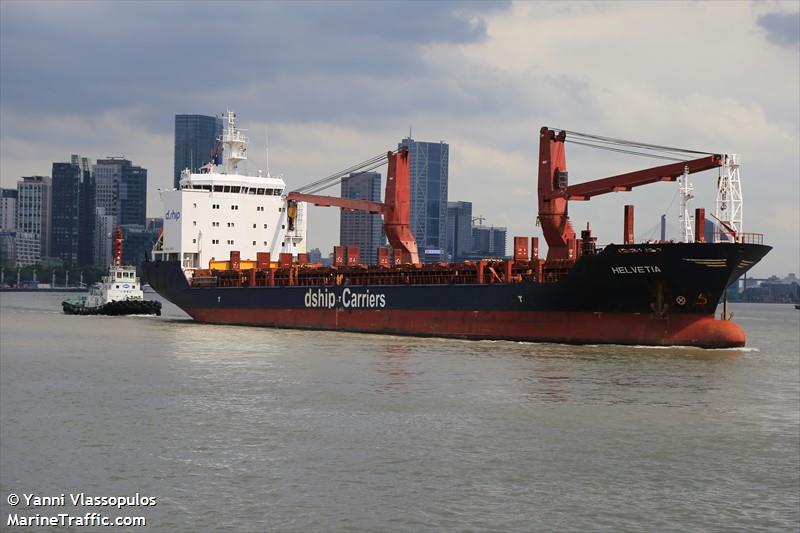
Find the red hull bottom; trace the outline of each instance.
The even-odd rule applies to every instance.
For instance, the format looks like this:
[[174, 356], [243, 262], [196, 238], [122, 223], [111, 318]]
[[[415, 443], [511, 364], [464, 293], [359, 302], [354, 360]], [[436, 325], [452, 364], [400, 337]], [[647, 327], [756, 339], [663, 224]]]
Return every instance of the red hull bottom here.
[[187, 310], [195, 320], [209, 323], [392, 334], [402, 335], [444, 337], [467, 339], [487, 339], [580, 344], [600, 344], [682, 345], [709, 348], [727, 348], [745, 346], [745, 334], [741, 327], [730, 321], [719, 320], [709, 315], [674, 315], [664, 320], [641, 314], [511, 311], [466, 311], [299, 309], [236, 309], [203, 308]]

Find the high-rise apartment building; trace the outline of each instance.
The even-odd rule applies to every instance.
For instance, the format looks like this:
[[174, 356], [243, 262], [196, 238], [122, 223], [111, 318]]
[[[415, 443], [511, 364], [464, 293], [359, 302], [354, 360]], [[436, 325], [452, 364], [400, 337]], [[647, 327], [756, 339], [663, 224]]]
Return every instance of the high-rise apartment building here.
[[72, 155], [70, 163], [52, 163], [52, 218], [51, 222], [52, 246], [51, 255], [61, 259], [65, 266], [86, 265], [93, 264], [92, 252], [95, 208], [94, 202], [95, 188], [91, 173], [91, 163], [88, 158]]
[[472, 231], [474, 254], [481, 257], [486, 257], [501, 258], [506, 256], [506, 250], [507, 228], [501, 227], [477, 225], [472, 227]]
[[223, 123], [221, 117], [201, 115], [193, 115], [184, 114], [175, 116], [174, 174], [174, 187], [178, 189], [181, 172], [187, 168], [195, 170], [211, 161], [213, 153], [218, 144], [218, 139], [222, 134]]
[[145, 258], [150, 259], [153, 246], [159, 234], [155, 232], [149, 231], [146, 227], [137, 225], [121, 225], [120, 228], [122, 232], [123, 241], [122, 252], [122, 258], [123, 264], [137, 266], [143, 262]]
[[0, 231], [7, 232], [11, 232], [15, 231], [16, 225], [16, 213], [17, 191], [16, 189], [10, 189], [0, 188]]
[[40, 263], [42, 258], [50, 255], [50, 242], [51, 230], [50, 221], [51, 181], [50, 177], [36, 176], [23, 177], [17, 184], [16, 220], [15, 224], [16, 232], [15, 238], [16, 262], [18, 266], [26, 266]]
[[459, 261], [465, 259], [468, 254], [473, 250], [472, 225], [472, 202], [467, 202], [459, 201], [457, 202], [448, 202], [447, 207], [447, 230], [448, 234], [447, 245], [447, 254], [455, 261]]
[[424, 261], [441, 261], [446, 259], [447, 235], [447, 210], [448, 188], [449, 145], [442, 141], [436, 143], [416, 141], [409, 137], [402, 140], [398, 147], [408, 147], [410, 158], [410, 201], [411, 205], [410, 224], [420, 252], [420, 258]]
[[[358, 245], [361, 264], [375, 264], [377, 260], [377, 247], [382, 246], [384, 242], [383, 224], [381, 215], [364, 212], [340, 210], [340, 242], [341, 246]], [[341, 197], [377, 202], [381, 202], [381, 174], [376, 172], [353, 173], [341, 181]]]
[[[110, 225], [113, 232], [113, 226], [133, 224], [144, 226], [146, 221], [147, 169], [133, 165], [128, 159], [111, 157], [104, 159], [99, 159], [93, 167], [93, 173], [95, 197], [94, 250], [95, 254], [102, 253], [94, 256], [94, 263], [99, 266], [108, 265], [105, 250], [110, 250], [110, 232], [105, 231], [106, 226]], [[103, 216], [101, 222], [96, 219]], [[97, 240], [109, 241], [101, 243]]]
[[51, 216], [52, 256], [60, 259], [65, 266], [77, 265], [78, 261], [80, 194], [82, 175], [80, 167], [71, 163], [63, 163], [53, 162], [52, 167], [52, 201]]
[[113, 241], [112, 241], [114, 229], [117, 224], [117, 217], [113, 215], [107, 215], [104, 207], [97, 207], [94, 219], [95, 226], [93, 231], [94, 235], [93, 257], [95, 266], [106, 267], [111, 264], [113, 252]]
[[17, 190], [0, 188], [0, 267], [12, 267], [16, 264], [15, 241], [14, 241], [16, 229], [16, 212]]

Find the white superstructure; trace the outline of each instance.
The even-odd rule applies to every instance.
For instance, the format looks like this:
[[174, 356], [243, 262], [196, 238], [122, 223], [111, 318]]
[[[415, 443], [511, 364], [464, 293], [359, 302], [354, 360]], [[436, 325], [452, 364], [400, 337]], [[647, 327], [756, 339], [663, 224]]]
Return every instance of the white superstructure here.
[[255, 261], [257, 252], [270, 252], [272, 261], [277, 261], [280, 253], [291, 253], [295, 255], [306, 252], [306, 204], [299, 204], [294, 230], [288, 228], [284, 179], [260, 174], [255, 176], [238, 173], [238, 164], [247, 158], [247, 138], [244, 131], [235, 126], [235, 113], [227, 112], [227, 126], [221, 138], [222, 154], [195, 173], [187, 169], [181, 173], [180, 188], [162, 192], [161, 197], [164, 207], [164, 227], [162, 236], [157, 243], [153, 253], [155, 260], [180, 260], [185, 271], [208, 268], [211, 260], [228, 260], [231, 251], [239, 251], [242, 260], [251, 259]]
[[132, 266], [112, 265], [105, 276], [103, 276], [101, 281], [91, 287], [84, 304], [88, 308], [97, 308], [114, 301], [134, 300], [143, 301], [143, 292], [141, 288], [140, 281], [136, 274], [136, 267]]

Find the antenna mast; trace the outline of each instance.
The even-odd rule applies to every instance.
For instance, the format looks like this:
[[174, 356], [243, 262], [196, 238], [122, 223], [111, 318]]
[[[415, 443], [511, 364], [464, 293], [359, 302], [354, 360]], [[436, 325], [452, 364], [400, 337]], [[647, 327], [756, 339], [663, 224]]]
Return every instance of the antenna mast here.
[[723, 226], [731, 229], [735, 235], [721, 229], [717, 231], [717, 240], [722, 241], [732, 241], [743, 231], [742, 223], [743, 213], [743, 200], [739, 169], [740, 165], [736, 154], [726, 154], [724, 163], [721, 167], [716, 200], [716, 210], [715, 217], [721, 222]]
[[683, 174], [679, 179], [680, 206], [679, 221], [682, 234], [682, 238], [683, 242], [694, 242], [694, 234], [692, 225], [693, 219], [689, 211], [689, 202], [693, 197], [692, 193], [693, 187], [689, 180], [689, 176], [688, 167], [686, 167]]

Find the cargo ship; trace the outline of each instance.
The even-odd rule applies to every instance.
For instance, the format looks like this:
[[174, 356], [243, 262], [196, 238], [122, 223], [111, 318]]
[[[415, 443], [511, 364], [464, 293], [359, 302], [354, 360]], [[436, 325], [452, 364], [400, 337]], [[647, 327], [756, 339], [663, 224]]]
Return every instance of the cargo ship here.
[[[725, 304], [720, 317], [714, 316], [730, 285], [769, 252], [762, 235], [742, 232], [738, 159], [734, 156], [632, 142], [544, 127], [540, 130], [538, 177], [538, 223], [547, 245], [546, 255], [540, 258], [538, 237], [514, 236], [513, 257], [453, 263], [421, 263], [409, 220], [410, 197], [409, 154], [403, 146], [287, 194], [282, 178], [239, 175], [236, 164], [243, 159], [246, 139], [229, 112], [227, 128], [221, 138], [222, 158], [195, 172], [184, 170], [179, 189], [161, 193], [166, 208], [165, 227], [150, 260], [143, 264], [144, 277], [156, 291], [198, 321], [207, 323], [459, 338], [585, 344], [682, 345], [712, 348], [742, 347], [747, 342], [742, 328], [733, 322]], [[576, 235], [568, 215], [568, 203], [661, 181], [680, 182], [683, 240], [633, 242], [634, 206], [625, 206], [622, 243], [598, 247], [589, 225]], [[376, 265], [360, 265], [358, 247], [334, 247], [333, 265], [310, 264], [305, 249], [307, 203], [381, 214], [390, 247], [378, 248]], [[573, 185], [568, 180], [565, 145], [568, 140], [579, 144], [652, 155], [673, 161], [669, 164]], [[372, 202], [313, 194], [348, 173], [382, 164], [388, 164], [384, 202]], [[715, 242], [704, 242], [705, 210], [689, 211], [690, 173], [719, 168]]]

